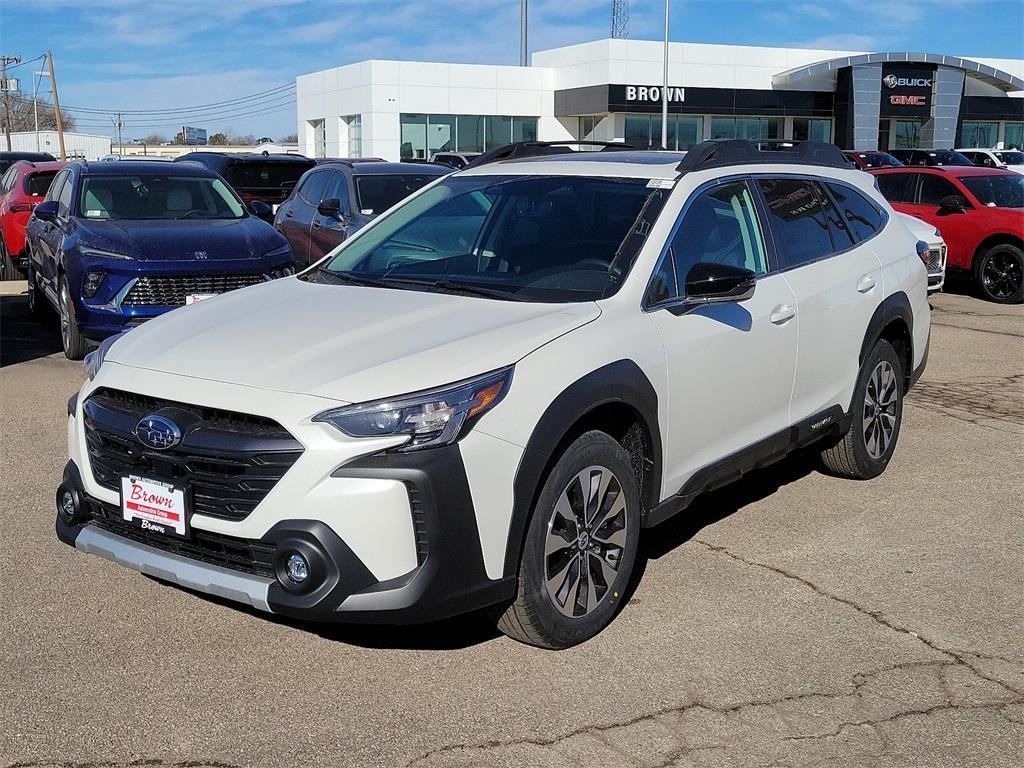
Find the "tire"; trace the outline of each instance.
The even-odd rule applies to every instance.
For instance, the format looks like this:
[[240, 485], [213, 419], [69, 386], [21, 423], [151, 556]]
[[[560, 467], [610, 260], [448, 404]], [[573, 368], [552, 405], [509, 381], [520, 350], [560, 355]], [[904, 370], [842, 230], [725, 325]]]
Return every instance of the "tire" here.
[[89, 348], [88, 342], [82, 334], [75, 318], [73, 304], [70, 298], [70, 293], [66, 278], [62, 275], [59, 279], [59, 307], [62, 343], [65, 355], [69, 360], [79, 360], [83, 359]]
[[884, 472], [895, 450], [899, 435], [903, 414], [904, 377], [903, 366], [893, 346], [885, 340], [879, 340], [863, 364], [855, 387], [850, 428], [839, 443], [821, 452], [821, 459], [828, 472], [840, 477], [864, 480], [874, 478]]
[[1018, 304], [1024, 302], [1024, 252], [1020, 247], [1010, 244], [1000, 244], [990, 248], [975, 260], [974, 270], [975, 282], [983, 298], [989, 301], [1002, 304]]
[[28, 289], [28, 308], [31, 315], [36, 318], [41, 319], [47, 316], [49, 309], [45, 295], [42, 289], [38, 286], [37, 277], [33, 266], [30, 259], [27, 273]]
[[12, 258], [8, 252], [4, 240], [0, 236], [0, 281], [11, 281], [23, 279], [21, 273], [15, 266]]
[[[629, 585], [637, 555], [640, 524], [640, 494], [630, 458], [621, 445], [603, 431], [589, 431], [575, 440], [555, 463], [539, 495], [527, 531], [519, 567], [516, 599], [496, 614], [498, 628], [509, 637], [531, 645], [551, 649], [565, 649], [594, 637], [611, 622]], [[592, 487], [596, 490], [594, 505], [585, 504], [585, 489]], [[580, 561], [588, 565], [581, 572]]]

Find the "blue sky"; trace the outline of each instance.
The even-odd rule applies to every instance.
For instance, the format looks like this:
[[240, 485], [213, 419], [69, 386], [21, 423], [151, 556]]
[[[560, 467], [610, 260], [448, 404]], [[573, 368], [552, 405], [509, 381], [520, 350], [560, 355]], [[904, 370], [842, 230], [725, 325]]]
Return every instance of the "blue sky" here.
[[[52, 47], [63, 105], [101, 110], [164, 110], [236, 99], [290, 83], [300, 74], [369, 58], [517, 64], [519, 0], [32, 0], [0, 2], [0, 52], [29, 59]], [[1019, 0], [837, 0], [785, 3], [774, 0], [674, 0], [670, 37], [677, 41], [865, 50], [904, 49], [983, 57], [1024, 58], [1024, 4]], [[531, 51], [608, 37], [611, 0], [531, 0]], [[261, 115], [241, 114], [256, 108], [228, 108], [203, 121], [190, 121], [210, 129], [279, 137], [296, 131], [294, 107], [286, 91], [260, 99]], [[662, 0], [631, 0], [631, 39], [658, 39], [662, 36]], [[126, 116], [126, 139], [155, 131], [173, 136], [176, 116]], [[79, 129], [110, 134], [107, 115], [79, 113]], [[13, 71], [27, 84], [34, 64]]]

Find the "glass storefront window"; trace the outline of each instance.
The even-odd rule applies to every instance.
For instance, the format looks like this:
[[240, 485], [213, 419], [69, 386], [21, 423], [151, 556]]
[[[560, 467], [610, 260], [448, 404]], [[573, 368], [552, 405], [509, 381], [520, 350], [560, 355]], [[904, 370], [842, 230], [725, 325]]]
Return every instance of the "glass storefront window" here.
[[438, 151], [454, 151], [456, 144], [456, 132], [455, 115], [428, 115], [427, 144], [428, 157]]
[[308, 121], [313, 133], [314, 153], [314, 157], [325, 157], [326, 153], [326, 122], [323, 118], [318, 120]]
[[974, 148], [978, 147], [987, 148], [995, 147], [998, 134], [998, 122], [964, 121], [961, 130], [959, 147]]
[[461, 152], [483, 152], [484, 150], [485, 117], [476, 115], [458, 115], [456, 119], [457, 123], [457, 150]]
[[512, 118], [507, 116], [487, 116], [486, 122], [485, 148], [490, 149], [510, 143], [512, 139]]
[[650, 115], [640, 114], [627, 114], [625, 117], [625, 126], [624, 139], [625, 143], [637, 149], [646, 149], [650, 146], [651, 140], [650, 124], [651, 120]]
[[[657, 148], [661, 146], [661, 115], [625, 114], [625, 142], [638, 149]], [[667, 135], [667, 149], [671, 151], [688, 150], [703, 140], [703, 116], [669, 115]]]
[[920, 142], [921, 122], [914, 120], [895, 120], [895, 144], [894, 149], [915, 149], [920, 147]]
[[695, 146], [703, 141], [703, 128], [704, 120], [702, 116], [677, 116], [676, 121], [676, 150], [688, 150]]
[[538, 122], [536, 118], [522, 117], [512, 117], [512, 141], [516, 142], [525, 141], [537, 141], [537, 126]]
[[347, 135], [347, 157], [356, 158], [362, 157], [361, 115], [356, 115], [344, 116], [341, 120], [345, 123]]
[[1004, 148], [1009, 149], [1024, 149], [1024, 123], [1006, 123], [1004, 130]]
[[829, 143], [832, 137], [832, 120], [823, 118], [794, 118], [793, 123], [793, 135], [792, 137], [794, 141], [817, 141]]
[[738, 139], [757, 140], [778, 139], [782, 137], [782, 130], [783, 122], [782, 118], [749, 118], [715, 117], [711, 119], [711, 139]]
[[401, 121], [400, 156], [403, 161], [426, 159], [427, 117], [423, 114], [402, 114]]

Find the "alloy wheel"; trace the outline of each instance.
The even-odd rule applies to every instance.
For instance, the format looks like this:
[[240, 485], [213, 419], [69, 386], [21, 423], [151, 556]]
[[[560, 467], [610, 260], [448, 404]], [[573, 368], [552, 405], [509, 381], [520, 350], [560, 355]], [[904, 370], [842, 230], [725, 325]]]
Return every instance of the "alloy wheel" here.
[[71, 341], [70, 336], [72, 317], [71, 315], [72, 311], [70, 304], [70, 299], [66, 282], [62, 281], [60, 285], [60, 320], [62, 341], [65, 350], [69, 350]]
[[895, 371], [888, 361], [882, 360], [875, 367], [868, 381], [866, 390], [862, 424], [865, 443], [868, 453], [873, 459], [878, 460], [885, 454], [892, 442], [897, 422], [898, 394], [898, 384]]
[[990, 255], [982, 266], [981, 275], [985, 290], [990, 296], [999, 299], [1007, 299], [1015, 295], [1020, 289], [1024, 276], [1024, 266], [1012, 253], [1001, 252]]
[[548, 595], [556, 609], [567, 617], [580, 618], [591, 613], [606, 599], [618, 574], [627, 540], [626, 498], [618, 479], [612, 471], [602, 466], [589, 466], [572, 478], [559, 497], [548, 523], [545, 544], [545, 582]]
[[27, 273], [27, 299], [29, 312], [34, 314], [37, 309], [36, 305], [37, 299], [37, 292], [35, 286], [35, 281], [34, 272], [30, 266]]

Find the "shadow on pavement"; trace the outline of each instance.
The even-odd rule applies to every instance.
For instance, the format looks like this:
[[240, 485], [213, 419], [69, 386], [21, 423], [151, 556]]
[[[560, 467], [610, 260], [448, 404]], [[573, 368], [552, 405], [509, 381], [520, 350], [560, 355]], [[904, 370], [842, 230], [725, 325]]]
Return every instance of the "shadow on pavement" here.
[[62, 351], [59, 326], [55, 313], [49, 313], [41, 319], [33, 318], [29, 312], [27, 299], [24, 295], [0, 296], [0, 368], [48, 356]]

